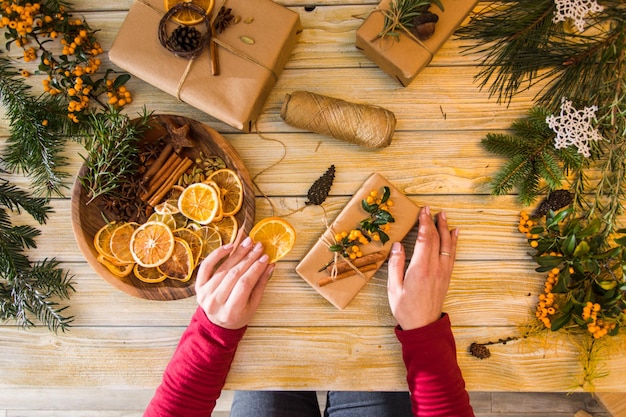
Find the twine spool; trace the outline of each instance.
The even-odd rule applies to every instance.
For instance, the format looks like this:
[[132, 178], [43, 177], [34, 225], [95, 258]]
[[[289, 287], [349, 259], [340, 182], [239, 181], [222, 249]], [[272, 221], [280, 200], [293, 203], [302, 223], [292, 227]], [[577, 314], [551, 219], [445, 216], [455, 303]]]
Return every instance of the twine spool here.
[[357, 104], [305, 91], [297, 91], [286, 95], [281, 111], [281, 118], [288, 124], [294, 127], [333, 137], [337, 139], [371, 148], [379, 148], [388, 146], [391, 142], [395, 127], [396, 120], [393, 113], [379, 106]]

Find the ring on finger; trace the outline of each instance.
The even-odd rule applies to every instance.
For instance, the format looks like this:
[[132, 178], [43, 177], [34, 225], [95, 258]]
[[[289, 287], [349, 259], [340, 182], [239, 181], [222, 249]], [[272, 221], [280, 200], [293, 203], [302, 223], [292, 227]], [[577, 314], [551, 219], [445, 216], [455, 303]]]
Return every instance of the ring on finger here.
[[442, 251], [441, 250], [440, 255], [446, 256], [450, 256], [452, 255], [448, 252]]

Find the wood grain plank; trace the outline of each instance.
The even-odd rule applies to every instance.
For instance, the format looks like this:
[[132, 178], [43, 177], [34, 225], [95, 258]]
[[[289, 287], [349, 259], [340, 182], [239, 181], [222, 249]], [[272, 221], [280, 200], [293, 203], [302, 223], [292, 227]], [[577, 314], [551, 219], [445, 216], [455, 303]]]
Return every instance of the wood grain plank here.
[[540, 396], [536, 396], [531, 393], [513, 393], [497, 392], [492, 394], [492, 412], [504, 413], [519, 412], [521, 407], [525, 412], [533, 413], [538, 413], [547, 410], [557, 413], [568, 413], [573, 414], [579, 410], [583, 410], [593, 413], [602, 413], [607, 411], [598, 400], [588, 393], [546, 393]]
[[606, 409], [610, 412], [613, 417], [626, 417], [626, 392], [622, 392], [618, 393], [616, 392], [614, 393], [598, 393], [597, 395], [598, 399]]
[[[226, 389], [297, 389], [406, 390], [399, 346], [391, 327], [275, 328], [251, 327], [241, 343], [227, 380]], [[0, 383], [0, 388], [26, 388], [38, 386], [79, 388], [124, 389], [146, 389], [155, 388], [184, 328], [143, 328], [139, 327], [113, 328], [73, 328], [71, 333], [56, 337], [43, 328], [27, 332], [2, 326], [0, 330], [0, 357], [7, 357], [10, 351], [12, 360], [2, 366], [6, 376]], [[488, 391], [534, 391], [539, 386], [548, 391], [567, 391], [575, 389], [580, 373], [577, 350], [560, 335], [551, 335], [549, 343], [535, 338], [502, 346], [492, 346], [492, 358], [482, 361], [469, 356], [465, 346], [482, 336], [487, 339], [499, 333], [504, 337], [512, 328], [488, 329], [473, 327], [454, 328], [459, 360], [469, 390]], [[612, 371], [610, 375], [595, 382], [598, 392], [624, 390], [623, 374], [626, 370], [626, 359], [622, 357], [603, 357]]]
[[[279, 326], [392, 326], [397, 324], [388, 307], [385, 269], [381, 270], [363, 289], [345, 310], [337, 310], [294, 273], [295, 263], [286, 262], [279, 264], [267, 288], [260, 306], [252, 321], [252, 325], [268, 327]], [[537, 292], [542, 286], [543, 279], [529, 267], [524, 268], [505, 263], [458, 262], [446, 302], [445, 309], [453, 318], [455, 324], [461, 326], [471, 326], [479, 323], [483, 326], [518, 326], [531, 318]], [[107, 326], [114, 327], [122, 325], [117, 314], [111, 314], [109, 305], [115, 305], [117, 311], [124, 311], [124, 322], [146, 327], [159, 326], [186, 326], [196, 306], [195, 298], [164, 303], [139, 299], [128, 295], [116, 289], [94, 273], [87, 264], [70, 264], [69, 269], [75, 276], [74, 283], [77, 292], [72, 295], [67, 314], [75, 317], [73, 326]], [[494, 285], [492, 273], [497, 267], [502, 271], [498, 276], [498, 283]], [[285, 311], [289, 311], [289, 322], [285, 323]]]

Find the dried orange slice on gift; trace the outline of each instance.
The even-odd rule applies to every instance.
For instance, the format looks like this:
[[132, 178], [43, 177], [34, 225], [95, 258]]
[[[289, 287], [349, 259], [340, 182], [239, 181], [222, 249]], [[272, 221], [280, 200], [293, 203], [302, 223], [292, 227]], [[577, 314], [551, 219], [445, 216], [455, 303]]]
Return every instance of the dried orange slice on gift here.
[[[172, 19], [181, 24], [188, 25], [193, 25], [199, 23], [203, 20], [202, 16], [192, 10], [187, 9], [183, 9], [172, 16]], [[207, 15], [210, 14], [214, 6], [214, 0], [164, 0], [164, 6], [166, 11], [167, 11], [179, 3], [192, 3], [205, 10]]]
[[181, 214], [189, 219], [202, 225], [208, 224], [214, 219], [220, 208], [220, 199], [216, 190], [212, 187], [203, 183], [194, 183], [185, 188], [178, 200], [178, 205]]
[[190, 279], [194, 269], [194, 264], [192, 251], [187, 242], [179, 238], [174, 238], [174, 249], [170, 257], [162, 264], [157, 267], [158, 270], [164, 274], [168, 278], [185, 282]]
[[277, 217], [272, 217], [261, 220], [253, 227], [249, 234], [250, 238], [257, 243], [262, 243], [266, 254], [269, 256], [269, 263], [273, 263], [281, 259], [290, 252], [294, 245], [296, 234], [294, 229], [289, 223], [282, 219]]
[[110, 250], [114, 257], [121, 263], [135, 263], [130, 250], [130, 242], [132, 235], [137, 227], [137, 223], [124, 223], [118, 227], [111, 233], [110, 242]]
[[171, 229], [165, 223], [151, 221], [143, 224], [136, 229], [131, 237], [130, 248], [134, 260], [140, 265], [144, 267], [155, 267], [161, 265], [169, 259], [174, 249], [174, 237]]
[[221, 201], [221, 208], [223, 216], [231, 216], [237, 213], [241, 209], [243, 202], [243, 186], [241, 181], [236, 172], [227, 168], [214, 171], [206, 180], [216, 182], [220, 190], [219, 194]]

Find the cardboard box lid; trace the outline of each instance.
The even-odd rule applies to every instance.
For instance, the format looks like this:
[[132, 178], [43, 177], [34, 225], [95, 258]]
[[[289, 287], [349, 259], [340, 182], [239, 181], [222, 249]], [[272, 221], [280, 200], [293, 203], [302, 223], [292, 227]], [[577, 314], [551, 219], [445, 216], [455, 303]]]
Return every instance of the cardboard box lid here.
[[[216, 38], [230, 47], [218, 46], [220, 76], [211, 76], [211, 65], [208, 47], [191, 61], [176, 56], [162, 46], [158, 38], [159, 23], [164, 13], [162, 0], [135, 0], [109, 52], [110, 60], [128, 72], [189, 104], [238, 129], [249, 131], [252, 123], [260, 113], [265, 101], [295, 46], [301, 28], [298, 14], [269, 0], [228, 0], [226, 6], [232, 8], [232, 14], [253, 18], [252, 24], [242, 23], [232, 25]], [[252, 45], [242, 42], [240, 36], [247, 36], [256, 42]]]

